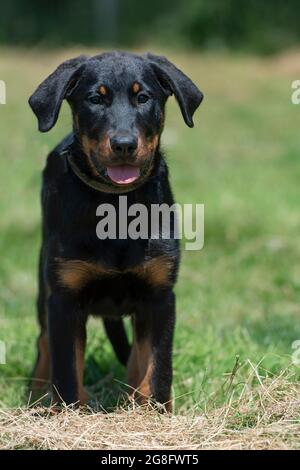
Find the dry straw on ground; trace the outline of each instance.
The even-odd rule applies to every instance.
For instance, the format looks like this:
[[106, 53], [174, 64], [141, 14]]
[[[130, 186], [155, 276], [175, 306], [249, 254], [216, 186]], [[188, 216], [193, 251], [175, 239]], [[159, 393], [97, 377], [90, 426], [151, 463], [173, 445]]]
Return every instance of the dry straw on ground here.
[[120, 410], [110, 413], [65, 409], [60, 413], [51, 415], [49, 409], [37, 408], [12, 410], [6, 409], [0, 410], [0, 448], [9, 449], [135, 449], [185, 449], [189, 450], [204, 449], [281, 449], [300, 448], [300, 385], [280, 376], [273, 380], [267, 379], [251, 390], [245, 386], [240, 396], [236, 398], [231, 397], [227, 405], [204, 413], [168, 416], [159, 414], [153, 410], [144, 410], [140, 408]]

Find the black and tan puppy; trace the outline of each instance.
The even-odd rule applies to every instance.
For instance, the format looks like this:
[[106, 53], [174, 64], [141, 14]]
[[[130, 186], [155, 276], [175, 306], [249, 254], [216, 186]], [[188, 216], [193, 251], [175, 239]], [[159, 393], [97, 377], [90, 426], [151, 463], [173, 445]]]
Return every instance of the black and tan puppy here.
[[[81, 56], [64, 62], [41, 84], [28, 101], [38, 119], [40, 131], [47, 132], [55, 125], [63, 99], [67, 99], [73, 114], [73, 133], [64, 139], [48, 157], [43, 176], [42, 199], [43, 223], [43, 239], [40, 258], [39, 276], [38, 314], [41, 331], [38, 341], [38, 355], [32, 388], [35, 392], [50, 380], [55, 401], [70, 403], [85, 403], [86, 397], [83, 386], [84, 353], [86, 338], [85, 324], [89, 314], [102, 316], [108, 336], [119, 359], [128, 369], [128, 384], [134, 396], [142, 403], [150, 398], [170, 409], [170, 394], [172, 378], [172, 344], [175, 320], [175, 299], [173, 291], [179, 263], [179, 248], [172, 229], [170, 238], [134, 239], [124, 237], [115, 239], [99, 239], [95, 231], [99, 219], [96, 215], [97, 206], [104, 203], [111, 204], [119, 211], [119, 195], [127, 195], [127, 204], [141, 203], [150, 209], [152, 204], [173, 204], [166, 163], [159, 149], [164, 122], [164, 109], [167, 98], [174, 93], [187, 126], [193, 127], [193, 113], [202, 101], [202, 95], [193, 82], [165, 58], [148, 54], [141, 56], [120, 52], [111, 52], [92, 57]], [[122, 319], [122, 315], [132, 315], [133, 345], [129, 345]]]

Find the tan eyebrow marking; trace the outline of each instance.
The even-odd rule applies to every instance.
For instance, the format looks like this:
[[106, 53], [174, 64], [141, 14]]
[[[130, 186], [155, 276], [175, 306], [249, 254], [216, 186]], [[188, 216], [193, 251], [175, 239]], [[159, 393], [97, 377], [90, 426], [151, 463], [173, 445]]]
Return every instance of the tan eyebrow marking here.
[[99, 88], [99, 91], [101, 95], [105, 96], [107, 94], [107, 90], [105, 86], [103, 85], [102, 84]]
[[138, 82], [134, 82], [132, 88], [134, 94], [135, 92], [135, 94], [139, 92], [141, 87], [139, 83]]

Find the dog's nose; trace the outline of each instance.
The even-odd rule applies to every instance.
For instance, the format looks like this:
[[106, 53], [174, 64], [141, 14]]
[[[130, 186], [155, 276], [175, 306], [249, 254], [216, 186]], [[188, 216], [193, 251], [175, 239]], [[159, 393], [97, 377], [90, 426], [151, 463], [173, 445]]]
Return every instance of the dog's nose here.
[[114, 136], [111, 140], [111, 147], [113, 151], [116, 155], [120, 157], [131, 156], [133, 155], [137, 147], [137, 140], [135, 137], [131, 136], [126, 136], [122, 135], [124, 136]]

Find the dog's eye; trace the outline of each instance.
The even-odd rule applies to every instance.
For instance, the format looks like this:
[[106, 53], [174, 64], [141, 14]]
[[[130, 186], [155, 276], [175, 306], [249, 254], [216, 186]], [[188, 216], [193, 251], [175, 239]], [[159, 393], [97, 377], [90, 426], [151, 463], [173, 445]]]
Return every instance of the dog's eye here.
[[91, 103], [96, 104], [100, 104], [101, 100], [101, 99], [100, 95], [93, 95], [88, 98]]
[[150, 99], [149, 96], [144, 93], [140, 93], [137, 97], [137, 101], [140, 105], [141, 104], [145, 103]]

